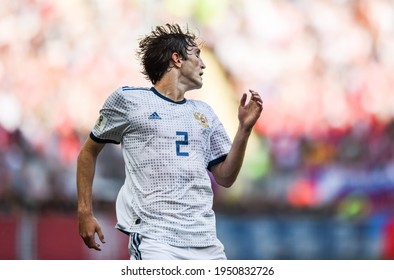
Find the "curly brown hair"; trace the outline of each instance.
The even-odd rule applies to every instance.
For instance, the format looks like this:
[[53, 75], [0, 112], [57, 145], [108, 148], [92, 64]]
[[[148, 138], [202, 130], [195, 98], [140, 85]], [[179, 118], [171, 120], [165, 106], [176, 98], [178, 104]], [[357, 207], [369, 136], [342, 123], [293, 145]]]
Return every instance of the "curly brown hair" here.
[[146, 77], [149, 80], [154, 84], [159, 81], [168, 70], [170, 66], [171, 57], [174, 52], [178, 53], [184, 61], [187, 59], [188, 52], [191, 48], [196, 46], [196, 35], [189, 31], [188, 26], [183, 31], [178, 24], [166, 24], [163, 26], [157, 26], [154, 30], [139, 41], [139, 47], [137, 54], [139, 57], [143, 68], [142, 72]]

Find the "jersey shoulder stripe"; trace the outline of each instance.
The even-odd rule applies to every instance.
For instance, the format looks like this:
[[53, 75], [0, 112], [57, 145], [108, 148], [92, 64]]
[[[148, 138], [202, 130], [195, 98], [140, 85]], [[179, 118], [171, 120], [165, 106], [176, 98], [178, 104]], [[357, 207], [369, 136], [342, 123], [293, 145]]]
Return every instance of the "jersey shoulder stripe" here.
[[122, 86], [121, 89], [123, 91], [130, 91], [134, 90], [139, 91], [143, 90], [144, 91], [148, 91], [149, 89], [150, 88], [140, 87], [134, 87], [126, 86]]

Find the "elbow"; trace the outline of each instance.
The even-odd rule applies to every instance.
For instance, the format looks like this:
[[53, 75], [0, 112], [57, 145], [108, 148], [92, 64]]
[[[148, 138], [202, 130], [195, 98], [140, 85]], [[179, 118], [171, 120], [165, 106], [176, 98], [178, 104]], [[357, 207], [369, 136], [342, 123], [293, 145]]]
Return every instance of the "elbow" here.
[[217, 184], [225, 188], [229, 188], [232, 187], [237, 178], [238, 172], [230, 172], [223, 170], [222, 165], [223, 164], [219, 164], [213, 168], [212, 171], [211, 171], [215, 181]]
[[77, 157], [77, 166], [81, 165], [82, 163], [86, 161], [87, 153], [82, 149], [81, 149]]
[[233, 185], [233, 183], [229, 184], [221, 184], [219, 185], [225, 188], [231, 188]]
[[221, 186], [225, 188], [229, 188], [232, 187], [235, 181], [236, 180], [231, 179], [227, 179], [221, 178], [223, 179], [216, 179], [216, 183]]

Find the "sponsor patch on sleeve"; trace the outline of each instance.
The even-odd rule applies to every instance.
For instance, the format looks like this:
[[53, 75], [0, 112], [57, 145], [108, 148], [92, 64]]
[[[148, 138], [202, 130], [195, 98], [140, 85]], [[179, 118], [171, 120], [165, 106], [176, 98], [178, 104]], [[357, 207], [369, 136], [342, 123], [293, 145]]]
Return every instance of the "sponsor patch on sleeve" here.
[[107, 118], [105, 117], [106, 116], [100, 115], [96, 122], [95, 126], [95, 130], [96, 129], [100, 131], [102, 131], [105, 126], [107, 122]]

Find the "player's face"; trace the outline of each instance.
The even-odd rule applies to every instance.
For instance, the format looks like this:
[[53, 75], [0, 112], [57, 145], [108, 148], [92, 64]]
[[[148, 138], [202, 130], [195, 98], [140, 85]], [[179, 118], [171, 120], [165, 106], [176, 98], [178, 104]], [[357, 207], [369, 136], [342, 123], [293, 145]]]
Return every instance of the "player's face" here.
[[200, 56], [201, 50], [196, 46], [189, 49], [187, 60], [184, 60], [182, 64], [181, 71], [183, 79], [187, 86], [188, 90], [197, 89], [202, 87], [202, 79], [203, 71], [206, 67], [203, 61]]

